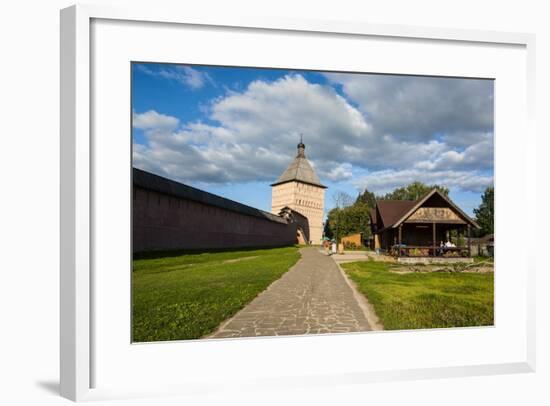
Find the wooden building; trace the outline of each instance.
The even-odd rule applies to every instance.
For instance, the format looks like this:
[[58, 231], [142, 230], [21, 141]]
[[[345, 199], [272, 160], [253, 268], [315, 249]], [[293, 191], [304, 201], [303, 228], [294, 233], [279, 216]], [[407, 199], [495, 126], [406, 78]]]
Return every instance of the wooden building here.
[[[471, 257], [470, 237], [472, 228], [479, 228], [476, 222], [467, 215], [454, 203], [437, 189], [434, 189], [416, 201], [400, 200], [379, 200], [370, 214], [374, 249], [383, 250], [392, 255], [399, 257]], [[442, 247], [446, 242], [454, 239], [454, 247]], [[452, 234], [456, 238], [451, 238]]]
[[363, 233], [353, 233], [355, 234], [348, 235], [344, 237], [342, 237], [341, 242], [344, 246], [344, 248], [352, 247], [355, 248], [359, 248], [363, 246]]
[[474, 256], [494, 256], [494, 234], [489, 234], [482, 237], [476, 238], [471, 238], [471, 254]]

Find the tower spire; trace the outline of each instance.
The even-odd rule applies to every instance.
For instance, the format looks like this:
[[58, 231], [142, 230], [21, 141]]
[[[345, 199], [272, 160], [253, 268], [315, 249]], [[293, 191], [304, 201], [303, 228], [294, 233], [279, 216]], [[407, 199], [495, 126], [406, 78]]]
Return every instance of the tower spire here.
[[303, 144], [303, 135], [304, 134], [300, 133], [300, 142], [297, 146], [298, 152], [297, 157], [301, 157], [305, 158], [305, 144]]

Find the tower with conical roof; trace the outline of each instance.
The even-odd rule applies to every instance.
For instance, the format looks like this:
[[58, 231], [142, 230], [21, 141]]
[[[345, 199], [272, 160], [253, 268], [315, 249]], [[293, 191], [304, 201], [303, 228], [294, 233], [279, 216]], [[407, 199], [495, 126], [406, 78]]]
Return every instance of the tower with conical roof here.
[[308, 219], [309, 227], [309, 238], [311, 243], [320, 245], [323, 231], [324, 195], [326, 186], [322, 185], [319, 178], [305, 156], [305, 146], [300, 138], [300, 142], [297, 146], [297, 155], [287, 168], [272, 186], [272, 213], [279, 214], [284, 207], [288, 207], [293, 210], [298, 212]]

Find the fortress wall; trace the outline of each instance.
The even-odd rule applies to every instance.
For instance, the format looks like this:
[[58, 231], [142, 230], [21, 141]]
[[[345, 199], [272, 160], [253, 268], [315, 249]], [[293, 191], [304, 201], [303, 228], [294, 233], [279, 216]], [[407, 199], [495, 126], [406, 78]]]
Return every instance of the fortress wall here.
[[296, 244], [297, 229], [296, 224], [288, 224], [282, 220], [276, 221], [272, 219], [249, 215], [196, 201], [140, 187], [134, 184], [133, 199], [133, 252], [140, 252], [162, 250], [239, 248], [250, 247], [274, 247]]

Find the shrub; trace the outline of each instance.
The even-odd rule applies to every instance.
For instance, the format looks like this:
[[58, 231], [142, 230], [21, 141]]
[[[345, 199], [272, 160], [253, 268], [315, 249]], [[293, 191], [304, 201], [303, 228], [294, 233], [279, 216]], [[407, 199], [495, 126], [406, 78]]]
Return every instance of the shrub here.
[[353, 242], [348, 241], [344, 242], [344, 248], [347, 249], [353, 250], [358, 248], [356, 244]]

